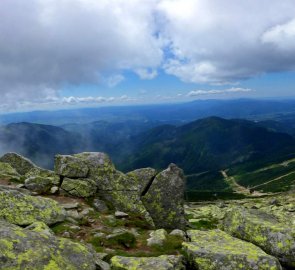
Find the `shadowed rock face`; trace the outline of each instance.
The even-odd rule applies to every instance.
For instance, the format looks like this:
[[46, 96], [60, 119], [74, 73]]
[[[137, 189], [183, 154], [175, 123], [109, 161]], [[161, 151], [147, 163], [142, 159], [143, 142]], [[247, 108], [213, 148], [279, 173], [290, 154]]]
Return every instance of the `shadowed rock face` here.
[[75, 269], [88, 270], [95, 270], [96, 268], [95, 264], [96, 260], [95, 253], [87, 247], [83, 245], [67, 239], [56, 237], [47, 232], [36, 232], [36, 228], [32, 231], [28, 229], [24, 229], [4, 221], [0, 219], [0, 269], [30, 269], [41, 270], [46, 269], [53, 270]]
[[157, 228], [180, 229], [184, 229], [186, 224], [184, 216], [184, 197], [185, 183], [184, 178], [183, 171], [174, 164], [170, 164], [168, 168], [157, 175], [153, 181], [150, 187], [146, 193], [142, 198], [143, 203], [153, 219], [155, 224]]

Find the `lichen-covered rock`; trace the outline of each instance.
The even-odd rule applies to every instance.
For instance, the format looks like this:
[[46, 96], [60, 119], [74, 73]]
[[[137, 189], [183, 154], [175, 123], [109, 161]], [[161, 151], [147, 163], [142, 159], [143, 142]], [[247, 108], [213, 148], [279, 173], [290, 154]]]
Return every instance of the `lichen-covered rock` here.
[[151, 168], [140, 168], [142, 169], [137, 169], [126, 174], [129, 178], [131, 178], [133, 182], [137, 184], [139, 193], [141, 194], [146, 191], [154, 177], [156, 176], [157, 172], [155, 169]]
[[52, 235], [21, 228], [1, 220], [0, 221], [0, 269], [13, 270], [23, 270], [27, 269], [42, 270], [96, 270], [96, 262], [98, 259], [93, 251], [89, 248], [81, 244], [73, 242], [67, 239], [59, 238]]
[[184, 178], [183, 171], [174, 164], [170, 164], [168, 168], [157, 175], [153, 181], [149, 189], [145, 195], [141, 198], [145, 207], [150, 214], [157, 228], [176, 229], [184, 229], [186, 224], [184, 216], [184, 198], [185, 182]]
[[36, 232], [43, 233], [48, 235], [52, 235], [54, 234], [53, 231], [43, 222], [37, 221], [26, 227], [27, 230], [35, 231]]
[[55, 157], [55, 161], [54, 165], [55, 173], [62, 176], [72, 178], [83, 178], [87, 177], [89, 170], [89, 169], [86, 163], [82, 160], [81, 159], [74, 156], [68, 155], [56, 155]]
[[157, 229], [159, 230], [152, 231], [150, 234], [150, 238], [147, 239], [147, 246], [163, 246], [164, 243], [167, 239], [168, 232], [164, 229]]
[[20, 181], [20, 176], [18, 172], [8, 163], [0, 162], [0, 178], [6, 180], [13, 180]]
[[144, 220], [146, 221], [147, 225], [153, 228], [155, 227], [154, 222], [147, 210], [143, 204], [137, 191], [119, 191], [113, 190], [115, 191], [99, 191], [99, 193], [100, 197], [111, 204], [117, 209], [134, 215], [135, 216], [140, 217]]
[[50, 193], [51, 188], [54, 186], [59, 185], [60, 180], [59, 177], [56, 176], [52, 177], [32, 176], [28, 178], [27, 178], [24, 183], [25, 187], [30, 190], [38, 193], [39, 194], [45, 194]]
[[0, 158], [0, 162], [4, 162], [10, 164], [12, 168], [14, 168], [20, 175], [24, 175], [30, 171], [32, 169], [36, 167], [36, 166], [33, 162], [26, 158], [16, 153], [6, 153]]
[[11, 223], [19, 225], [29, 225], [36, 221], [41, 221], [49, 225], [65, 220], [65, 211], [59, 206], [57, 202], [49, 198], [37, 197], [30, 196], [15, 190], [7, 189], [0, 189], [0, 218], [6, 220]]
[[277, 259], [267, 254], [262, 250], [254, 245], [235, 238], [219, 230], [205, 231], [191, 230], [187, 232], [192, 242], [184, 242], [182, 245], [189, 261], [192, 266], [199, 270], [235, 270], [240, 269], [247, 270], [251, 270], [255, 269], [260, 270], [280, 270], [282, 269]]
[[96, 197], [93, 201], [92, 205], [96, 211], [100, 212], [101, 213], [107, 213], [109, 210], [108, 206], [106, 204], [103, 200], [97, 198]]
[[234, 236], [252, 243], [260, 247], [269, 254], [270, 254], [278, 258], [283, 264], [294, 267], [295, 265], [295, 230], [291, 227], [279, 222], [272, 216], [264, 212], [257, 210], [241, 208], [242, 207], [237, 207], [232, 209], [226, 214], [223, 225], [223, 229]]
[[128, 257], [116, 256], [112, 257], [111, 262], [111, 269], [116, 270], [149, 270], [153, 269], [162, 270], [184, 270], [185, 268], [183, 262], [183, 257], [181, 256], [167, 255], [161, 255], [163, 256], [155, 257]]
[[68, 193], [74, 196], [79, 197], [89, 197], [94, 195], [96, 191], [96, 186], [94, 181], [90, 179], [76, 179], [64, 178], [62, 183], [61, 188], [62, 189]]
[[130, 232], [126, 230], [122, 229], [124, 230], [118, 230], [118, 231], [108, 235], [106, 238], [107, 239], [109, 243], [113, 243], [114, 245], [118, 244], [123, 245], [123, 246], [128, 248], [133, 247], [135, 246], [136, 240], [135, 235]]

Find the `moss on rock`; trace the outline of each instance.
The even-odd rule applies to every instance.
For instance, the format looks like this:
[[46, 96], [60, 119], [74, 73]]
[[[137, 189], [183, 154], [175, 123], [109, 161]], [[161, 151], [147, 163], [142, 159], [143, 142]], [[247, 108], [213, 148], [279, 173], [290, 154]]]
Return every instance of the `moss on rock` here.
[[200, 270], [218, 270], [222, 269], [231, 270], [238, 270], [236, 269], [247, 270], [257, 269], [262, 270], [281, 270], [281, 267], [277, 259], [267, 254], [262, 250], [254, 245], [235, 238], [219, 230], [205, 231], [191, 230], [187, 232], [192, 242], [184, 242], [182, 245], [188, 259], [193, 267]]

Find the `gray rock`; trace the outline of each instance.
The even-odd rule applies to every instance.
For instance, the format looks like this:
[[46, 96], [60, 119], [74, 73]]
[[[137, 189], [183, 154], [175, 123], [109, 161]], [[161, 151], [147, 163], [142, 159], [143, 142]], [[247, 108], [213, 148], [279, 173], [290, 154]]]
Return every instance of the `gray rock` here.
[[50, 193], [51, 188], [55, 185], [58, 185], [59, 183], [59, 178], [57, 177], [49, 177], [35, 176], [31, 176], [25, 180], [24, 184], [26, 188], [39, 194], [46, 194]]
[[222, 269], [231, 270], [244, 269], [242, 270], [265, 269], [280, 270], [282, 269], [277, 259], [267, 254], [259, 248], [254, 245], [235, 238], [219, 230], [206, 231], [194, 230], [188, 231], [188, 235], [192, 242], [184, 242], [182, 245], [188, 259], [195, 269], [204, 270], [210, 269], [211, 270], [220, 270]]
[[69, 203], [61, 204], [61, 206], [65, 209], [75, 209], [79, 207], [79, 203], [77, 202], [72, 202], [74, 203]]
[[3, 155], [0, 159], [0, 162], [2, 162], [10, 164], [12, 168], [14, 168], [20, 175], [24, 175], [34, 168], [37, 167], [33, 162], [26, 158], [16, 153], [14, 153], [10, 152], [12, 153], [7, 153]]
[[78, 212], [77, 210], [73, 209], [69, 210], [66, 211], [67, 217], [68, 217], [72, 218], [76, 220], [80, 220], [82, 217]]
[[155, 224], [156, 228], [175, 229], [184, 229], [186, 224], [184, 213], [184, 199], [185, 181], [183, 171], [173, 164], [170, 164], [168, 168], [157, 175], [155, 178], [146, 194], [141, 198], [144, 205], [151, 216]]
[[27, 230], [35, 231], [36, 232], [40, 232], [48, 235], [52, 235], [54, 234], [53, 231], [43, 222], [37, 221], [26, 227]]
[[182, 270], [186, 269], [183, 263], [183, 257], [181, 256], [167, 255], [161, 255], [163, 256], [155, 257], [128, 257], [116, 256], [112, 257], [111, 262], [111, 269], [129, 270], [133, 269], [144, 270], [150, 270], [154, 269], [161, 270]]
[[141, 195], [146, 190], [153, 179], [156, 176], [157, 172], [155, 169], [151, 168], [140, 168], [142, 169], [137, 169], [128, 173], [127, 174], [128, 177], [132, 179], [131, 180], [137, 184], [138, 188], [138, 191]]
[[177, 236], [185, 240], [186, 238], [186, 233], [184, 231], [177, 229], [176, 229], [172, 231], [171, 230], [170, 235]]
[[19, 173], [11, 166], [11, 164], [3, 162], [0, 162], [0, 179], [6, 180], [10, 181], [9, 180], [21, 181], [21, 177]]
[[0, 218], [4, 219], [11, 223], [19, 225], [29, 225], [36, 221], [41, 221], [49, 225], [59, 222], [63, 221], [65, 218], [65, 213], [64, 209], [60, 207], [58, 203], [52, 199], [40, 197], [34, 197], [20, 192], [16, 190], [0, 190]]
[[281, 263], [291, 267], [295, 267], [295, 230], [284, 224], [277, 221], [275, 217], [259, 210], [247, 210], [246, 208], [236, 207], [228, 211], [223, 222], [223, 229], [227, 232], [234, 236], [252, 243], [262, 248], [266, 252], [278, 258], [281, 262]]
[[62, 183], [61, 188], [62, 189], [68, 193], [73, 196], [86, 198], [94, 195], [96, 191], [96, 186], [94, 181], [90, 179], [76, 179], [64, 178]]
[[115, 217], [118, 218], [127, 218], [129, 215], [127, 213], [120, 211], [116, 211], [115, 213]]
[[50, 194], [54, 194], [58, 193], [59, 189], [60, 188], [56, 186], [52, 186], [54, 187], [51, 187], [50, 192]]
[[147, 239], [147, 246], [163, 246], [164, 243], [167, 239], [167, 235], [168, 235], [166, 230], [164, 229], [157, 229], [159, 230], [152, 231], [150, 234], [150, 238]]
[[133, 234], [127, 230], [123, 229], [119, 230], [118, 231], [106, 236], [106, 239], [110, 242], [115, 244], [119, 244], [124, 246], [125, 247], [129, 248], [134, 246], [136, 242], [136, 238], [135, 238], [134, 234]]
[[91, 270], [96, 270], [96, 260], [97, 258], [95, 252], [90, 248], [81, 244], [72, 241], [68, 239], [60, 238], [55, 237], [55, 236], [33, 231], [16, 226], [2, 220], [0, 220], [0, 253], [1, 269], [30, 269], [39, 270], [50, 269], [55, 270], [68, 269]]
[[101, 213], [106, 213], [110, 210], [109, 209], [105, 202], [104, 201], [97, 198], [96, 197], [93, 201], [93, 204], [92, 204], [95, 210]]
[[83, 178], [87, 177], [89, 170], [89, 169], [86, 163], [82, 160], [76, 157], [69, 155], [56, 155], [55, 158], [55, 162], [54, 166], [55, 172], [58, 176], [59, 175], [70, 178]]
[[111, 269], [109, 264], [106, 262], [98, 258], [97, 260], [96, 258], [96, 264], [97, 270], [109, 270]]

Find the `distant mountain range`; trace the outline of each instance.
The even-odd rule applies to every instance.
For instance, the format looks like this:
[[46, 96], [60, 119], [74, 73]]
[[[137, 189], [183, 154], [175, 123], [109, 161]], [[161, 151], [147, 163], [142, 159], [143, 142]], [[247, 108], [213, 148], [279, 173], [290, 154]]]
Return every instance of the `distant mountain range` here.
[[92, 108], [50, 111], [40, 111], [0, 115], [0, 123], [5, 124], [19, 122], [27, 122], [43, 124], [60, 125], [71, 123], [80, 124], [103, 120], [109, 122], [144, 121], [155, 122], [168, 122], [178, 124], [184, 124], [199, 119], [212, 116], [216, 116], [229, 119], [235, 118], [239, 118], [251, 120], [273, 120], [277, 119], [281, 120], [290, 115], [294, 120], [295, 110], [295, 100], [274, 100], [266, 99], [262, 100], [252, 99], [237, 99], [235, 100], [198, 100], [190, 102], [170, 104], [148, 105], [120, 106]]

